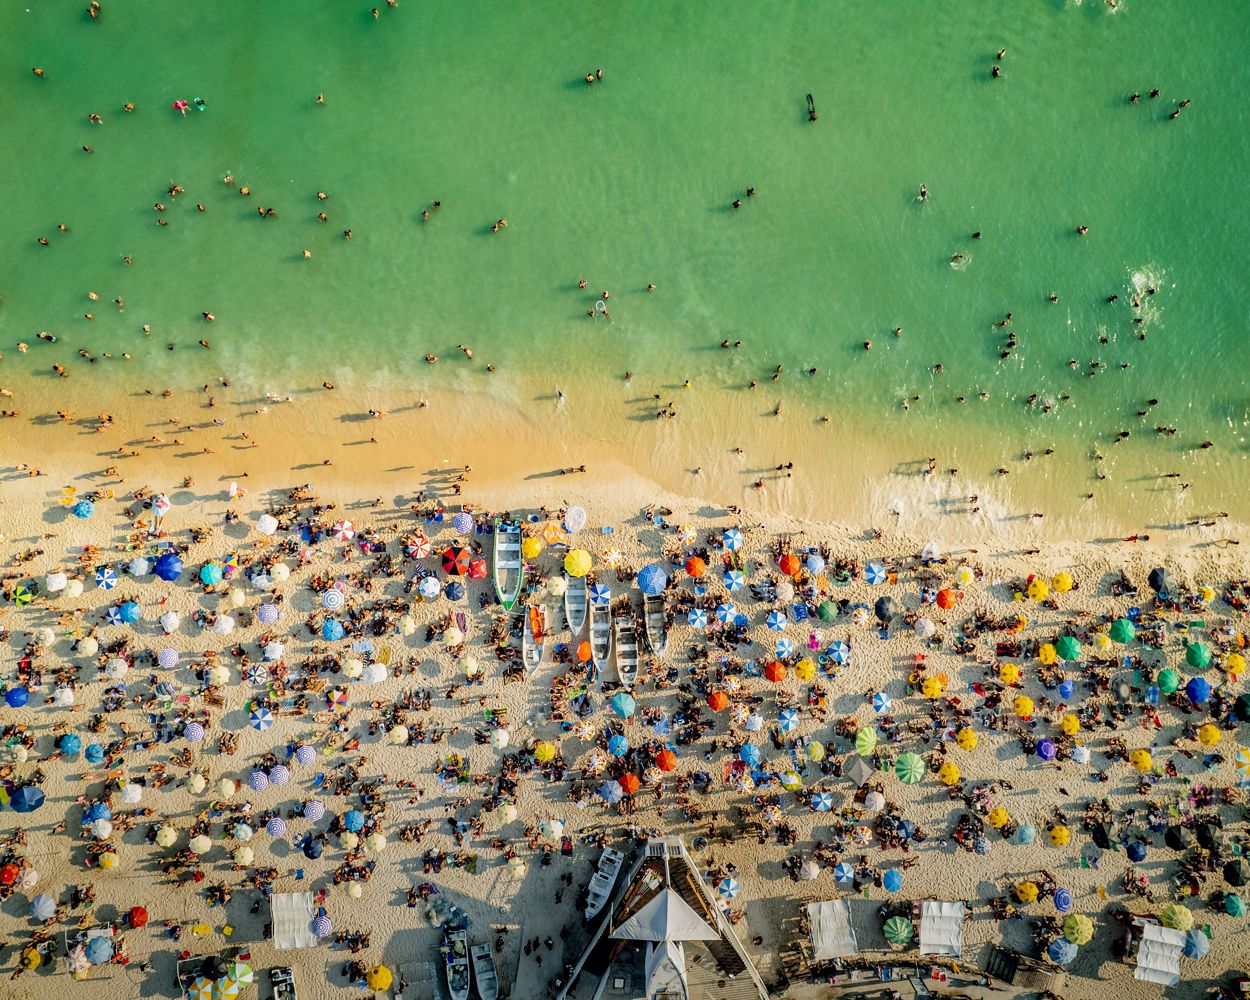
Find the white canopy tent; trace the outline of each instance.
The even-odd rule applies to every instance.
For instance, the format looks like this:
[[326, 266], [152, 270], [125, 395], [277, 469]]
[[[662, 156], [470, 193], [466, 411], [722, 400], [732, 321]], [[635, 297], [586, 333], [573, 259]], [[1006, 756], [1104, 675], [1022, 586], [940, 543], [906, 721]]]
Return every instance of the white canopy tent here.
[[720, 935], [673, 890], [666, 887], [617, 928], [611, 936], [615, 938], [644, 941], [716, 940]]
[[1180, 980], [1180, 961], [1186, 941], [1186, 933], [1151, 922], [1138, 921], [1142, 927], [1142, 938], [1136, 954], [1137, 965], [1134, 975], [1135, 979], [1147, 981], [1167, 986], [1176, 985]]
[[851, 956], [857, 953], [858, 949], [856, 937], [850, 923], [849, 903], [842, 898], [809, 904], [806, 908], [813, 950], [813, 961], [818, 962]]
[[312, 892], [297, 893], [274, 893], [271, 897], [271, 913], [274, 947], [279, 950], [287, 950], [316, 947], [319, 942], [311, 927], [315, 912]]
[[962, 946], [962, 928], [965, 911], [964, 903], [960, 902], [926, 900], [921, 903], [921, 915], [919, 945], [920, 954], [926, 956], [948, 956], [959, 958]]

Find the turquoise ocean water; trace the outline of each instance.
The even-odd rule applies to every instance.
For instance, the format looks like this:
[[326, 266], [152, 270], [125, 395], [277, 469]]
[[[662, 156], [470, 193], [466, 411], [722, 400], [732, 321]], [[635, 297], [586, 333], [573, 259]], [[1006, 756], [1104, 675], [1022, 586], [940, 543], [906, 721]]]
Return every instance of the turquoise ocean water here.
[[[0, 168], [7, 188], [0, 202], [0, 384], [99, 398], [157, 380], [186, 389], [223, 370], [263, 388], [276, 380], [335, 378], [341, 386], [482, 386], [482, 362], [498, 365], [494, 389], [524, 404], [555, 386], [606, 394], [623, 372], [722, 393], [706, 405], [755, 422], [758, 401], [743, 394], [753, 378], [775, 399], [915, 456], [974, 441], [978, 474], [1046, 445], [1064, 460], [1046, 475], [1074, 497], [1093, 486], [1091, 447], [1143, 470], [1175, 468], [1211, 484], [1207, 506], [1235, 505], [1248, 409], [1246, 123], [1250, 18], [1239, 1], [1123, 0], [1114, 14], [1104, 3], [624, 2], [607, 4], [402, 2], [373, 18], [368, 3], [188, 3], [108, 0], [95, 23], [73, 4], [19, 1], [0, 7]], [[1019, 347], [1001, 359], [1006, 330], [991, 326], [1009, 310]], [[612, 320], [585, 317], [605, 288]], [[170, 103], [199, 97], [206, 109], [179, 115]], [[455, 364], [458, 343], [472, 344], [477, 365]], [[54, 361], [75, 373], [66, 384], [49, 379]], [[996, 50], [1006, 47], [1002, 79], [990, 78]], [[77, 349], [116, 357], [89, 367]], [[812, 94], [820, 121], [807, 122], [806, 94]]]

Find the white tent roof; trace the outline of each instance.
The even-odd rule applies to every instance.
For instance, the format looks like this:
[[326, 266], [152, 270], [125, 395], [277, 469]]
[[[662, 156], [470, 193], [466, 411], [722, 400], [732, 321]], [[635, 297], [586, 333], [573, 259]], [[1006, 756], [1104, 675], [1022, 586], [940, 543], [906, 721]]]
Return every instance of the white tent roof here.
[[817, 962], [851, 956], [857, 952], [857, 941], [850, 924], [849, 906], [845, 899], [836, 899], [809, 904], [806, 908], [814, 954], [812, 959]]
[[316, 947], [319, 941], [310, 928], [315, 913], [312, 892], [298, 893], [274, 893], [271, 897], [271, 910], [274, 948], [280, 950]]
[[1186, 939], [1184, 932], [1153, 923], [1142, 923], [1143, 936], [1137, 952], [1135, 978], [1167, 986], [1174, 985], [1180, 981], [1180, 963]]
[[620, 925], [612, 935], [612, 938], [649, 941], [712, 940], [719, 938], [719, 933], [705, 922], [674, 890], [666, 887], [636, 913]]
[[942, 955], [960, 957], [962, 943], [962, 927], [965, 910], [963, 902], [939, 901], [930, 900], [921, 902], [921, 915], [919, 948], [921, 956]]

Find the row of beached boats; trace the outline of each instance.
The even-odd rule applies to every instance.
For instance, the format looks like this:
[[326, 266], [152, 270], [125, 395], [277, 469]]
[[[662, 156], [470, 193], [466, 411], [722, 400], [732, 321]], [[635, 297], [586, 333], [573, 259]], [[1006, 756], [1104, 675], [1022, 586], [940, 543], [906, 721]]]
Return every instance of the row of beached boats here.
[[[564, 616], [575, 640], [589, 623], [588, 638], [595, 677], [604, 671], [615, 647], [616, 666], [621, 685], [629, 690], [636, 681], [640, 656], [639, 627], [631, 605], [613, 607], [610, 588], [599, 584], [592, 593], [586, 577], [567, 577], [563, 601]], [[494, 533], [493, 571], [497, 597], [506, 610], [510, 610], [519, 598], [523, 581], [522, 533], [520, 523], [496, 521]], [[527, 675], [533, 674], [545, 658], [554, 626], [548, 605], [538, 602], [525, 608], [522, 639], [522, 659]], [[667, 649], [668, 633], [664, 596], [644, 596], [642, 633], [652, 654], [663, 657]]]
[[468, 1000], [471, 980], [480, 1000], [497, 1000], [499, 989], [498, 979], [494, 960], [488, 945], [468, 945], [468, 929], [444, 927], [442, 951], [447, 985], [452, 1000]]

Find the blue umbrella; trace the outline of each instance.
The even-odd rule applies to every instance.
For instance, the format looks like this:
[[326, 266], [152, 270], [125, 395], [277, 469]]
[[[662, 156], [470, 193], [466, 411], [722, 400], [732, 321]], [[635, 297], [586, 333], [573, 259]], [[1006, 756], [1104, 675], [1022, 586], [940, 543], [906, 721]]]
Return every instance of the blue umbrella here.
[[903, 883], [903, 875], [901, 871], [894, 869], [888, 869], [883, 876], [883, 885], [886, 891], [891, 892], [897, 892], [901, 890]]
[[606, 606], [610, 603], [611, 597], [611, 592], [609, 588], [601, 584], [596, 584], [589, 588], [588, 596], [591, 604], [595, 606], [602, 607]]
[[133, 601], [128, 601], [121, 604], [119, 610], [123, 623], [132, 624], [140, 620], [141, 616], [141, 610], [138, 604]]
[[452, 522], [453, 527], [456, 532], [462, 534], [466, 534], [474, 529], [474, 522], [472, 516], [468, 513], [463, 511], [458, 513], [453, 517]]
[[723, 538], [723, 544], [725, 548], [730, 551], [738, 551], [744, 546], [744, 537], [741, 531], [733, 527], [725, 532]]
[[818, 554], [813, 553], [808, 555], [806, 562], [806, 567], [809, 572], [813, 574], [817, 574], [824, 571], [826, 563], [823, 557]]
[[1058, 694], [1060, 698], [1066, 701], [1071, 699], [1075, 693], [1075, 685], [1073, 681], [1065, 679], [1058, 685]]
[[108, 567], [103, 567], [98, 569], [95, 575], [95, 582], [98, 587], [105, 590], [111, 590], [117, 585], [117, 575], [114, 570]]
[[272, 712], [267, 708], [261, 707], [253, 710], [249, 715], [249, 719], [251, 727], [259, 731], [264, 731], [271, 727], [275, 721]]
[[826, 812], [831, 810], [833, 806], [833, 798], [832, 794], [826, 791], [820, 791], [813, 795], [811, 801], [811, 807], [814, 811], [821, 812]]
[[342, 819], [342, 824], [345, 829], [352, 832], [358, 832], [365, 826], [365, 816], [360, 810], [352, 809], [345, 813]]
[[739, 893], [740, 887], [738, 882], [731, 877], [725, 877], [717, 884], [717, 893], [727, 898], [732, 899]]
[[737, 570], [732, 570], [725, 573], [723, 579], [724, 585], [729, 592], [733, 592], [743, 588], [746, 583], [746, 578], [744, 572]]
[[982, 835], [975, 838], [973, 844], [974, 852], [979, 855], [988, 855], [991, 850], [990, 841]]
[[97, 743], [92, 743], [87, 745], [84, 751], [84, 757], [87, 762], [93, 765], [99, 764], [105, 757], [105, 752], [102, 746]]
[[446, 586], [444, 590], [444, 594], [446, 598], [452, 601], [458, 601], [463, 599], [466, 593], [464, 585], [458, 581], [451, 581]]
[[1075, 958], [1078, 952], [1078, 947], [1067, 939], [1060, 937], [1053, 941], [1047, 948], [1047, 956], [1058, 965], [1065, 966]]
[[107, 625], [119, 625], [123, 624], [123, 620], [120, 607], [116, 606], [112, 606], [107, 609], [105, 615]]
[[782, 638], [777, 641], [774, 652], [777, 659], [784, 659], [793, 656], [796, 651], [796, 646], [794, 640], [787, 638]]
[[334, 641], [341, 640], [345, 635], [345, 631], [343, 625], [338, 621], [334, 619], [329, 619], [323, 623], [322, 631], [323, 639], [330, 641]]
[[94, 512], [94, 504], [89, 500], [84, 499], [77, 502], [71, 508], [71, 512], [73, 516], [79, 519], [87, 519], [91, 517]]
[[100, 819], [111, 820], [113, 815], [110, 808], [104, 802], [92, 802], [84, 812], [82, 823], [86, 825]]
[[692, 627], [700, 629], [706, 628], [708, 624], [708, 618], [707, 613], [704, 609], [698, 608], [694, 608], [688, 614], [688, 622]]
[[736, 609], [732, 603], [727, 602], [719, 605], [716, 610], [716, 616], [718, 621], [724, 623], [732, 623], [734, 619]]
[[1054, 742], [1048, 739], [1041, 739], [1036, 746], [1036, 753], [1043, 761], [1050, 761], [1054, 760], [1057, 754], [1057, 748]]
[[770, 630], [775, 631], [783, 631], [788, 623], [785, 613], [779, 610], [773, 610], [767, 617], [765, 623]]
[[761, 752], [758, 745], [751, 743], [746, 743], [741, 748], [738, 755], [740, 760], [750, 766], [754, 767], [758, 765], [761, 759]]
[[662, 593], [667, 583], [667, 577], [663, 569], [657, 564], [649, 564], [640, 571], [637, 577], [637, 582], [640, 590], [647, 596], [656, 596]]
[[77, 734], [70, 733], [62, 736], [59, 742], [59, 749], [66, 755], [74, 755], [80, 752], [82, 745], [82, 740]]
[[281, 817], [274, 817], [267, 822], [266, 827], [266, 832], [273, 837], [279, 837], [285, 835], [287, 828], [286, 823]]
[[323, 852], [323, 848], [320, 841], [312, 837], [306, 837], [302, 850], [303, 855], [311, 860], [319, 858]]
[[1131, 862], [1138, 863], [1144, 861], [1147, 855], [1146, 843], [1139, 841], [1134, 841], [1126, 844], [1126, 855]]
[[263, 791], [270, 786], [270, 782], [266, 773], [261, 770], [257, 769], [252, 771], [249, 777], [249, 787], [254, 791]]
[[836, 664], [843, 665], [849, 662], [851, 651], [851, 647], [846, 641], [840, 640], [836, 640], [830, 644], [828, 652], [829, 658]]
[[1063, 887], [1057, 887], [1053, 894], [1053, 902], [1056, 909], [1059, 913], [1068, 913], [1072, 910], [1074, 903], [1071, 891]]
[[917, 829], [915, 823], [910, 820], [904, 819], [897, 823], [895, 829], [896, 835], [901, 839], [908, 840], [915, 836]]
[[113, 944], [109, 938], [102, 936], [97, 936], [89, 939], [85, 948], [85, 955], [88, 961], [96, 965], [106, 964], [112, 959], [114, 952]]
[[1186, 938], [1183, 953], [1186, 958], [1195, 959], [1203, 958], [1208, 953], [1210, 946], [1210, 940], [1202, 930], [1196, 928], [1192, 928], [1186, 932]]
[[1196, 704], [1204, 704], [1209, 700], [1211, 693], [1211, 688], [1209, 683], [1204, 677], [1193, 677], [1187, 682], [1185, 690], [1191, 701]]
[[793, 709], [785, 709], [779, 715], [779, 727], [784, 732], [789, 732], [799, 727], [800, 716], [797, 710]]
[[1019, 828], [1018, 835], [1018, 840], [1020, 844], [1026, 845], [1034, 843], [1036, 839], [1036, 827], [1032, 824], [1024, 824]]
[[615, 781], [605, 781], [597, 790], [597, 794], [603, 799], [610, 804], [614, 804], [620, 801], [623, 797], [624, 793], [619, 783]]
[[11, 708], [19, 708], [27, 704], [29, 697], [29, 691], [23, 687], [14, 687], [5, 692], [5, 702]]
[[872, 702], [872, 707], [877, 714], [886, 714], [890, 712], [892, 708], [892, 699], [886, 692], [879, 692], [873, 695]]
[[167, 582], [173, 582], [180, 576], [184, 568], [183, 560], [176, 554], [171, 552], [166, 552], [157, 559], [154, 570], [156, 576]]
[[888, 577], [885, 567], [881, 563], [874, 562], [867, 565], [865, 572], [866, 582], [872, 585], [877, 585], [885, 583]]
[[219, 563], [211, 562], [204, 565], [201, 569], [199, 576], [202, 583], [209, 586], [214, 586], [220, 583], [223, 578], [223, 568]]
[[622, 757], [629, 751], [629, 742], [624, 736], [618, 735], [613, 735], [608, 742], [608, 752], [615, 757]]
[[56, 900], [51, 896], [45, 893], [40, 893], [31, 900], [30, 907], [32, 917], [39, 921], [47, 921], [55, 916], [57, 907]]
[[845, 862], [841, 862], [833, 868], [833, 875], [836, 882], [846, 884], [854, 881], [854, 868], [849, 864]]
[[734, 616], [733, 624], [738, 627], [744, 627], [749, 626], [750, 622], [749, 617], [745, 614], [739, 613]]
[[633, 696], [625, 692], [619, 692], [610, 699], [610, 706], [613, 712], [622, 718], [628, 718], [634, 714], [636, 709], [636, 702]]
[[9, 803], [14, 812], [25, 813], [33, 812], [43, 805], [45, 798], [45, 793], [34, 785], [20, 786], [11, 796]]

